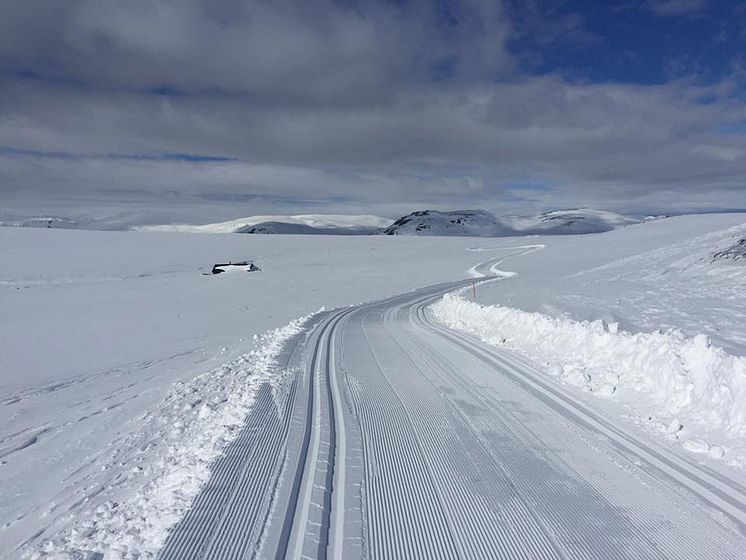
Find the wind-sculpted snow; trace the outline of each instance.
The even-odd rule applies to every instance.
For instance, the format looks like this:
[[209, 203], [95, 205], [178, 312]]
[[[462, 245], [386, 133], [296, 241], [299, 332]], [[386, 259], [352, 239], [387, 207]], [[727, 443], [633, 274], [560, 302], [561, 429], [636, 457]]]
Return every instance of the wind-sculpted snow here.
[[141, 431], [130, 435], [123, 441], [110, 442], [112, 460], [106, 468], [125, 469], [129, 495], [123, 502], [112, 498], [94, 510], [78, 513], [78, 519], [71, 529], [63, 531], [28, 554], [31, 558], [62, 557], [100, 553], [106, 558], [152, 558], [163, 545], [169, 529], [183, 517], [213, 471], [212, 465], [228, 445], [242, 433], [247, 416], [255, 406], [261, 409], [276, 405], [266, 395], [270, 386], [281, 392], [282, 380], [289, 374], [277, 360], [285, 344], [302, 330], [308, 318], [303, 318], [261, 336], [257, 341], [257, 349], [234, 361], [185, 383], [177, 383], [159, 408], [147, 414]]
[[[596, 395], [619, 398], [636, 404], [640, 417], [652, 416], [671, 435], [681, 439], [687, 448], [719, 457], [726, 453], [728, 441], [737, 447], [727, 458], [733, 461], [743, 461], [743, 442], [746, 437], [746, 357], [730, 355], [711, 344], [706, 334], [688, 338], [676, 330], [632, 334], [619, 330], [616, 324], [561, 319], [502, 306], [484, 306], [467, 301], [460, 296], [449, 294], [433, 306], [433, 313], [447, 326], [475, 334], [488, 343], [513, 349], [546, 365], [547, 373]], [[696, 434], [703, 429], [717, 441], [702, 441]], [[715, 434], [724, 434], [724, 441], [718, 441]]]

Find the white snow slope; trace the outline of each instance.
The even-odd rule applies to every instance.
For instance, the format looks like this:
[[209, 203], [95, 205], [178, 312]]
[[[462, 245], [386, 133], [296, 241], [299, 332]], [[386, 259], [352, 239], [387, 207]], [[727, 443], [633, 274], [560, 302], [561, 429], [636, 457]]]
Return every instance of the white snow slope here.
[[[736, 357], [744, 339], [743, 259], [711, 259], [741, 234], [744, 214], [685, 217], [646, 223], [594, 236], [552, 236], [532, 238], [532, 249], [515, 250], [525, 239], [499, 239], [477, 248], [469, 238], [320, 237], [316, 236], [209, 236], [131, 232], [124, 233], [0, 228], [0, 251], [4, 258], [0, 290], [0, 551], [12, 558], [33, 550], [64, 551], [70, 548], [107, 550], [106, 558], [149, 557], [160, 547], [169, 526], [178, 521], [211, 472], [212, 463], [235, 437], [263, 382], [280, 388], [292, 375], [278, 349], [304, 327], [295, 320], [319, 309], [343, 306], [465, 276], [477, 263], [511, 254], [515, 256], [496, 266], [516, 275], [477, 288], [478, 301], [563, 318], [559, 332], [577, 319], [605, 319], [631, 334], [603, 332], [631, 338], [641, 331], [680, 326], [683, 340], [703, 332]], [[589, 404], [627, 426], [622, 414], [637, 420], [641, 409], [626, 409], [624, 400], [587, 398]], [[203, 276], [215, 262], [253, 259], [263, 271]], [[706, 365], [713, 386], [737, 389], [736, 377]], [[737, 436], [723, 423], [725, 461], [737, 456]], [[536, 352], [548, 375], [567, 364], [561, 357]], [[385, 361], [399, 350], [381, 338], [385, 368], [399, 372], [399, 363]], [[693, 398], [687, 416], [699, 402], [704, 422], [713, 402]], [[590, 371], [584, 343], [576, 346], [581, 370]], [[719, 455], [711, 430], [704, 441], [711, 456]], [[645, 364], [653, 351], [638, 343], [634, 348]], [[607, 352], [600, 355], [633, 362], [639, 356]], [[707, 455], [694, 456], [718, 470], [723, 464]], [[528, 328], [510, 330], [516, 338], [533, 336]], [[266, 330], [280, 328], [264, 337], [255, 338]], [[606, 340], [604, 348], [623, 348]], [[372, 389], [383, 386], [371, 376]], [[628, 387], [618, 382], [620, 395]]]
[[[437, 317], [450, 327], [470, 332], [492, 344], [510, 348], [543, 364], [547, 373], [564, 383], [578, 387], [590, 394], [619, 402], [625, 414], [679, 442], [690, 451], [706, 453], [739, 466], [746, 465], [746, 359], [743, 355], [746, 329], [746, 260], [729, 257], [724, 251], [746, 236], [746, 223], [728, 227], [746, 219], [743, 215], [676, 218], [634, 226], [620, 233], [597, 236], [566, 245], [564, 239], [544, 238], [544, 254], [524, 259], [511, 260], [510, 267], [524, 270], [501, 284], [481, 288], [477, 303], [465, 300], [466, 294], [445, 296], [434, 308]], [[480, 249], [500, 253], [499, 244]], [[724, 345], [738, 354], [731, 354], [716, 345]], [[719, 222], [723, 229], [708, 231]], [[545, 282], [537, 280], [540, 267]], [[572, 246], [572, 263], [566, 258]], [[503, 305], [482, 305], [496, 301]]]

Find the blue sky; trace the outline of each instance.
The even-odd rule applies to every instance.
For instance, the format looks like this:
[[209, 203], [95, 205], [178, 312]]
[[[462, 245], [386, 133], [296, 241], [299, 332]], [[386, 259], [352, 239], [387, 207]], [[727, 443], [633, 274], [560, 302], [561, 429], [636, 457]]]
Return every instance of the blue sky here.
[[[743, 28], [746, 17], [746, 5], [736, 0], [720, 0], [716, 2], [701, 0], [673, 0], [665, 2], [608, 2], [604, 1], [536, 2], [537, 9], [526, 8], [534, 3], [514, 2], [514, 10], [530, 19], [538, 12], [551, 12], [558, 32], [564, 22], [566, 39], [557, 41], [548, 49], [539, 32], [511, 42], [511, 48], [526, 60], [526, 67], [537, 72], [560, 72], [572, 79], [600, 82], [607, 81], [635, 84], [663, 84], [673, 79], [693, 79], [705, 83], [721, 80], [740, 68], [746, 48], [746, 33]], [[533, 62], [531, 53], [535, 53], [537, 59]]]
[[108, 0], [37, 1], [0, 6], [0, 195], [5, 215], [130, 216], [133, 221], [185, 220], [204, 221], [271, 212], [363, 212], [394, 216], [419, 208], [484, 208], [500, 213], [525, 213], [561, 207], [592, 206], [642, 214], [746, 207], [746, 3], [727, 0], [546, 1], [542, 0], [385, 1], [277, 0], [135, 0], [125, 3]]

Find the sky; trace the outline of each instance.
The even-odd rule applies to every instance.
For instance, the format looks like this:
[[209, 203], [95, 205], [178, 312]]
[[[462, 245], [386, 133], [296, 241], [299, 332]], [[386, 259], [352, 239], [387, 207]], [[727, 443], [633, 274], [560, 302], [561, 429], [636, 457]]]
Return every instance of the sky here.
[[59, 215], [151, 223], [181, 221], [199, 223], [265, 213], [366, 213], [392, 217], [417, 209], [483, 208], [501, 214], [528, 214], [543, 210], [587, 206], [631, 213], [667, 213], [746, 208], [746, 3], [738, 0], [505, 0], [501, 1], [209, 0], [4, 0], [0, 5], [0, 216]]

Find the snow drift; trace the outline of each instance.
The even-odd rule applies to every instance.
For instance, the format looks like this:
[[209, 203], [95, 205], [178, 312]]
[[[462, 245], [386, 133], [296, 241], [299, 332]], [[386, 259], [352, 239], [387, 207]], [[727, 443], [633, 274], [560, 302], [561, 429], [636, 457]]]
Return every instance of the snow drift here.
[[[649, 410], [656, 410], [656, 415], [668, 417], [665, 427], [672, 436], [690, 424], [709, 430], [715, 430], [729, 437], [742, 437], [746, 435], [746, 357], [731, 355], [712, 345], [706, 335], [687, 337], [677, 330], [633, 334], [619, 330], [616, 324], [607, 324], [602, 321], [578, 322], [501, 306], [484, 306], [468, 301], [457, 295], [447, 295], [432, 307], [435, 317], [449, 327], [470, 332], [488, 343], [513, 349], [547, 366], [546, 372], [569, 384], [601, 396], [631, 400], [634, 407], [641, 413], [641, 403]], [[684, 446], [695, 451], [708, 451], [715, 456], [723, 455], [722, 448], [697, 440], [688, 440]]]

